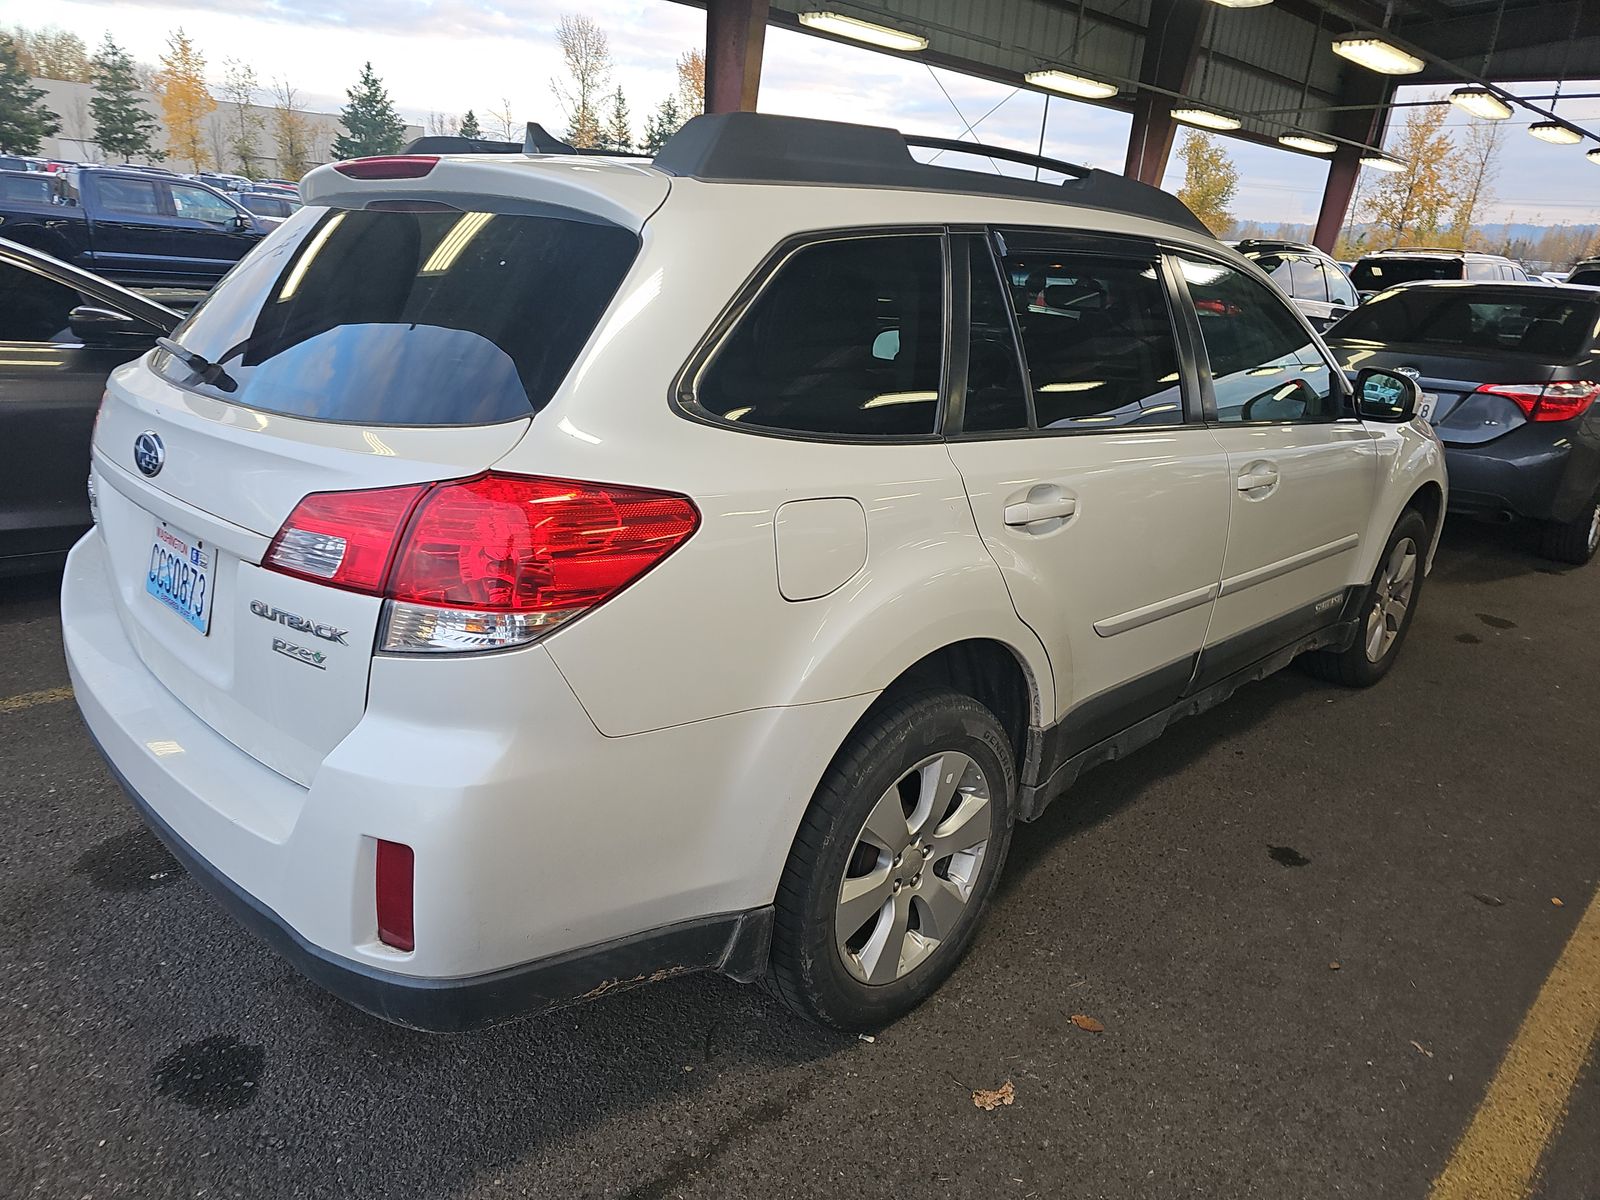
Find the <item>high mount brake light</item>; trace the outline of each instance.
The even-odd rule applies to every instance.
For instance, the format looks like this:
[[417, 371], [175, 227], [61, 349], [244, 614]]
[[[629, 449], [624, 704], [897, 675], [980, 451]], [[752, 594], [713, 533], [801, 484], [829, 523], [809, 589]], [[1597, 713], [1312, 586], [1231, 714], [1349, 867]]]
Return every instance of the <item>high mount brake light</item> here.
[[1531, 422], [1552, 422], [1569, 420], [1582, 415], [1600, 398], [1600, 384], [1588, 381], [1563, 381], [1545, 384], [1486, 384], [1479, 387], [1476, 392], [1504, 396], [1518, 405]]
[[678, 548], [699, 526], [699, 512], [687, 497], [653, 490], [491, 472], [471, 479], [363, 491], [316, 493], [301, 500], [271, 543], [262, 564], [270, 570], [386, 598], [382, 650], [398, 652], [457, 652], [522, 645], [615, 596]]
[[348, 177], [366, 180], [397, 179], [412, 179], [426, 177], [439, 161], [438, 156], [424, 155], [393, 155], [360, 158], [334, 163], [334, 170]]

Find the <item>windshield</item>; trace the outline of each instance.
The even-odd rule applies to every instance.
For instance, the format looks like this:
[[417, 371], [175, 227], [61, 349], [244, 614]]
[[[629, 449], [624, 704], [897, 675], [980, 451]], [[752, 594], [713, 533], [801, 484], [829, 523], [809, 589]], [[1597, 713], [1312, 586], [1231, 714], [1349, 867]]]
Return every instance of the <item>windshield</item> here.
[[192, 369], [169, 354], [157, 353], [152, 364], [167, 379], [255, 409], [311, 419], [362, 424], [428, 426], [486, 424], [530, 416], [548, 403], [610, 302], [637, 252], [638, 238], [619, 226], [587, 219], [430, 209], [424, 211], [303, 209], [271, 234], [225, 279], [172, 335], [184, 349], [224, 368], [223, 391], [198, 382]]
[[1463, 278], [1462, 260], [1451, 258], [1390, 257], [1386, 258], [1365, 258], [1359, 261], [1350, 273], [1351, 282], [1362, 292], [1379, 291], [1396, 284], [1424, 280], [1450, 280]]
[[1589, 347], [1600, 322], [1600, 301], [1539, 291], [1452, 287], [1448, 288], [1402, 288], [1375, 298], [1330, 328], [1326, 338], [1447, 347], [1456, 350], [1520, 352], [1551, 361], [1571, 360]]

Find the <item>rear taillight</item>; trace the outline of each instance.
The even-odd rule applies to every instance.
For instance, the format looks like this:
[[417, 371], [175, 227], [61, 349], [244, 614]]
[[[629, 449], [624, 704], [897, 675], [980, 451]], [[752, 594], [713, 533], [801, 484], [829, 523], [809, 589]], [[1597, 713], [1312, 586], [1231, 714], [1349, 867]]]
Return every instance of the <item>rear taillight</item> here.
[[699, 512], [687, 497], [658, 491], [570, 481], [489, 473], [472, 479], [373, 491], [313, 494], [301, 502], [275, 537], [262, 564], [268, 568], [350, 590], [382, 595], [387, 601], [380, 649], [397, 652], [457, 652], [522, 645], [619, 593], [681, 545], [699, 525]]
[[1600, 397], [1600, 384], [1587, 381], [1568, 381], [1543, 384], [1487, 384], [1478, 388], [1477, 392], [1502, 396], [1514, 401], [1530, 421], [1549, 422], [1568, 420], [1583, 415]]
[[399, 950], [410, 951], [415, 950], [414, 917], [414, 851], [409, 845], [380, 839], [376, 842], [375, 893], [376, 918], [379, 937], [382, 942]]
[[427, 176], [439, 161], [437, 156], [417, 155], [392, 155], [360, 158], [334, 163], [334, 170], [348, 177], [367, 180], [382, 179], [413, 179]]

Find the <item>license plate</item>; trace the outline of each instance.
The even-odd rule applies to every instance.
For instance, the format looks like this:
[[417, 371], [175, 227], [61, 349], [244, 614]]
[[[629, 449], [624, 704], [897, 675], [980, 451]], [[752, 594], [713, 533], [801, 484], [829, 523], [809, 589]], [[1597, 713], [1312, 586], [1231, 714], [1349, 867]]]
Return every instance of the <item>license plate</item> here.
[[212, 574], [214, 551], [204, 547], [200, 539], [163, 523], [156, 528], [149, 560], [146, 587], [148, 593], [180, 616], [203, 636], [208, 634], [212, 602]]
[[1422, 393], [1416, 416], [1426, 422], [1432, 423], [1434, 413], [1437, 407], [1439, 399], [1438, 395], [1433, 393]]

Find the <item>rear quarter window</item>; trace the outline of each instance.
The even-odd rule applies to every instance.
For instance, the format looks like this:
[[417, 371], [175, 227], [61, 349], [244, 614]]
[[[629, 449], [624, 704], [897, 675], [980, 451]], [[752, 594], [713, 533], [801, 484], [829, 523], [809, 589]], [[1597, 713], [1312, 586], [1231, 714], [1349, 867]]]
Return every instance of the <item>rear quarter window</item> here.
[[609, 304], [638, 251], [637, 235], [621, 227], [588, 219], [462, 211], [374, 211], [304, 208], [270, 235], [199, 305], [172, 337], [186, 349], [222, 365], [237, 386], [231, 393], [205, 387], [173, 356], [158, 352], [154, 367], [168, 379], [256, 409], [309, 419], [373, 425], [439, 426], [485, 424], [526, 417], [548, 404]]

